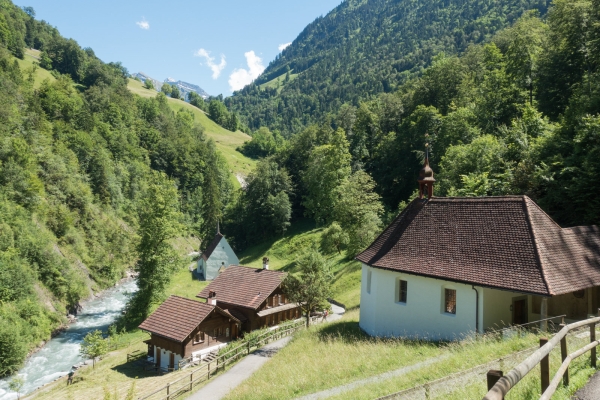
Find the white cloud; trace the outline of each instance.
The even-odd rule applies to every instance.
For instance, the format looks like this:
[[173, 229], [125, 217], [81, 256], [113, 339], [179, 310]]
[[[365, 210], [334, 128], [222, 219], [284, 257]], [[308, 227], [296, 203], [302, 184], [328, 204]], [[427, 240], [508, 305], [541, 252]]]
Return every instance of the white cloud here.
[[221, 60], [219, 64], [215, 64], [215, 57], [210, 56], [210, 52], [202, 48], [201, 48], [194, 53], [195, 56], [204, 58], [206, 65], [213, 71], [212, 78], [217, 79], [220, 75], [222, 70], [226, 67], [225, 55], [221, 54]]
[[148, 21], [145, 20], [145, 18], [142, 18], [142, 21], [140, 21], [136, 22], [136, 26], [137, 24], [141, 29], [148, 30], [150, 29], [150, 25]]
[[265, 68], [262, 63], [262, 59], [255, 54], [254, 51], [249, 51], [244, 54], [246, 58], [248, 68], [247, 70], [242, 68], [238, 69], [235, 69], [229, 78], [229, 84], [232, 91], [240, 90], [245, 86], [253, 81], [263, 72]]
[[281, 44], [278, 46], [278, 48], [280, 52], [282, 51], [290, 45], [291, 45], [291, 42], [287, 43]]

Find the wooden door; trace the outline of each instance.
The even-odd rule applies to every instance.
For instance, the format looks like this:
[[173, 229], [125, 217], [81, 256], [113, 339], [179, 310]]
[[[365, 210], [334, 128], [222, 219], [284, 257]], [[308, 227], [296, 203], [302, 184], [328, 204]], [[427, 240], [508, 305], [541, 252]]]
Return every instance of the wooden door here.
[[513, 324], [519, 325], [522, 324], [527, 323], [527, 302], [526, 298], [521, 300], [513, 301]]
[[161, 350], [162, 349], [158, 348], [156, 350], [156, 365], [159, 369], [160, 368], [161, 360]]
[[169, 368], [173, 369], [174, 367], [175, 358], [174, 357], [174, 353], [171, 352], [170, 354], [169, 363]]
[[233, 340], [237, 339], [238, 335], [238, 328], [237, 324], [232, 324], [232, 331], [231, 339]]

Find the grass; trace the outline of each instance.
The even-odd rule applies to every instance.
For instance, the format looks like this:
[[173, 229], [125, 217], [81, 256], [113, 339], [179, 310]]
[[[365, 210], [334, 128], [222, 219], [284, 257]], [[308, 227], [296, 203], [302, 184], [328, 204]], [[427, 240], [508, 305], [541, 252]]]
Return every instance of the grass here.
[[39, 63], [40, 51], [31, 49], [25, 49], [25, 56], [23, 60], [15, 58], [16, 59], [23, 74], [25, 78], [28, 77], [29, 72], [35, 65], [34, 82], [34, 88], [39, 88], [42, 82], [47, 79], [51, 81], [55, 80], [54, 76], [48, 71], [42, 68], [37, 65]]
[[[302, 220], [294, 223], [282, 238], [273, 239], [251, 247], [239, 254], [241, 264], [258, 268], [262, 266], [262, 257], [269, 256], [269, 268], [277, 270], [281, 270], [292, 273], [297, 272], [297, 260], [314, 246], [319, 246], [323, 229], [315, 227], [314, 222], [310, 220]], [[333, 298], [346, 305], [348, 309], [357, 308], [360, 303], [360, 289], [361, 267], [359, 262], [347, 259], [344, 254], [340, 255], [336, 253], [328, 255], [334, 277], [332, 285]]]
[[[126, 354], [137, 350], [146, 351], [148, 346], [141, 341], [150, 337], [146, 333], [139, 331], [134, 334], [127, 334], [132, 338], [138, 339], [137, 343], [125, 348], [114, 351], [105, 356], [101, 361], [96, 363], [95, 368], [85, 367], [76, 372], [73, 385], [67, 386], [65, 377], [23, 398], [44, 400], [67, 399], [104, 400], [107, 392], [113, 396], [109, 399], [124, 399], [133, 384], [135, 384], [135, 398], [147, 395], [178, 379], [188, 376], [192, 370], [186, 369], [159, 376], [152, 371], [145, 371], [140, 367], [133, 364], [125, 364]], [[203, 384], [196, 386], [197, 391]]]
[[382, 387], [381, 381], [371, 385], [364, 385], [354, 392], [341, 394], [335, 398], [343, 399], [354, 398], [373, 398], [424, 383], [535, 345], [538, 340], [537, 336], [530, 334], [503, 340], [487, 336], [477, 339], [467, 339], [461, 342], [439, 343], [400, 339], [386, 339], [370, 337], [362, 332], [358, 325], [358, 310], [348, 312], [341, 320], [330, 324], [318, 325], [296, 334], [292, 342], [278, 353], [259, 371], [228, 395], [225, 399], [269, 399], [292, 398], [313, 393], [415, 364], [425, 360], [438, 360], [393, 379]]
[[[569, 386], [564, 386], [560, 384], [552, 398], [558, 400], [567, 400], [572, 398], [573, 394], [587, 383], [589, 379], [597, 370], [590, 366], [590, 353], [588, 352], [572, 362], [569, 368]], [[505, 400], [538, 399], [541, 395], [541, 391], [540, 368], [537, 366], [505, 396]], [[485, 376], [482, 376], [479, 382], [461, 388], [457, 388], [450, 393], [433, 397], [436, 399], [451, 399], [455, 400], [483, 398], [487, 391]], [[550, 381], [552, 379], [562, 362], [560, 355], [560, 347], [553, 349], [550, 355]], [[582, 338], [578, 338], [572, 335], [568, 337], [568, 347], [571, 352], [589, 343], [589, 336]]]
[[[277, 88], [278, 90], [278, 94], [282, 90], [286, 83], [285, 80], [286, 73], [283, 74], [263, 84], [262, 84], [258, 86], [262, 89], [267, 88]], [[291, 82], [298, 77], [299, 74], [292, 74], [293, 70], [290, 70], [290, 78], [288, 83]]]
[[[246, 177], [255, 166], [256, 161], [249, 158], [240, 153], [235, 149], [252, 138], [250, 136], [240, 131], [232, 132], [227, 130], [208, 118], [204, 112], [196, 107], [189, 104], [182, 100], [168, 98], [170, 107], [176, 112], [182, 108], [192, 111], [195, 117], [195, 121], [204, 127], [206, 135], [214, 140], [218, 149], [228, 163], [232, 177], [235, 181], [238, 188], [239, 184], [235, 177], [238, 173]], [[146, 89], [141, 82], [129, 78], [128, 87], [132, 93], [145, 97], [155, 97], [158, 93], [153, 89]]]

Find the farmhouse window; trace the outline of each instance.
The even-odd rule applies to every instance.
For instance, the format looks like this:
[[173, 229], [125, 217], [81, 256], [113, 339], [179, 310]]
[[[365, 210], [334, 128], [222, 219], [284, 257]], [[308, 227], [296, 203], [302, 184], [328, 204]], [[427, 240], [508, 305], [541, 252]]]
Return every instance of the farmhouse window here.
[[204, 332], [198, 332], [194, 337], [194, 344], [200, 343], [204, 341]]
[[448, 313], [452, 314], [456, 314], [456, 290], [452, 289], [445, 289], [445, 312]]
[[398, 302], [403, 303], [407, 303], [407, 281], [403, 280], [399, 280], [398, 289]]
[[231, 329], [227, 328], [226, 329], [225, 333], [226, 332], [225, 336], [228, 337], [230, 336], [230, 330]]

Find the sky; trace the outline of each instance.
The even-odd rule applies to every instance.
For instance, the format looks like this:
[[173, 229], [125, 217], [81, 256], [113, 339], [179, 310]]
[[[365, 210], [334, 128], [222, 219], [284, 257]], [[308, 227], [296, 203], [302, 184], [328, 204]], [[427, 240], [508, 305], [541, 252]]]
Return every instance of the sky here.
[[36, 19], [46, 21], [57, 28], [64, 37], [75, 39], [83, 47], [91, 47], [99, 58], [106, 62], [119, 61], [132, 73], [143, 72], [160, 81], [171, 78], [199, 85], [211, 95], [228, 95], [254, 80], [281, 51], [299, 35], [306, 25], [335, 8], [342, 0], [212, 0], [165, 1], [151, 0], [105, 0], [97, 1], [75, 0], [12, 0], [17, 6], [32, 6], [36, 13]]

